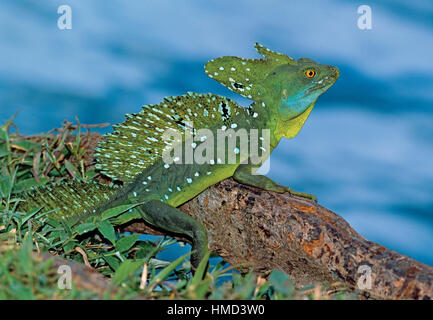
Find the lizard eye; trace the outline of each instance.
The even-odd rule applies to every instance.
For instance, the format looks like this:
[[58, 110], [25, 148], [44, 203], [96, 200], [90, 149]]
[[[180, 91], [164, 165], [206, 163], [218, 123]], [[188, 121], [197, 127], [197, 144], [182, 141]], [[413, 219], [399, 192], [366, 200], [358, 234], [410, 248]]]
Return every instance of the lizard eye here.
[[305, 74], [307, 78], [313, 78], [316, 74], [316, 72], [314, 70], [310, 69], [309, 69], [305, 71]]

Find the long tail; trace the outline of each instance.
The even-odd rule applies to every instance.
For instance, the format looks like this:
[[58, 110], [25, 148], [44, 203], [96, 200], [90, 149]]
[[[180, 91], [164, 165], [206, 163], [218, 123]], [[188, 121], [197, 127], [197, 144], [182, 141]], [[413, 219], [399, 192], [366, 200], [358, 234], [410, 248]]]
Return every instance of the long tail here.
[[74, 220], [79, 217], [87, 217], [93, 215], [97, 210], [95, 209], [109, 201], [112, 195], [116, 192], [117, 188], [95, 182], [72, 181], [72, 182], [57, 184], [51, 184], [33, 189], [32, 191], [28, 192], [22, 197], [23, 201], [19, 203], [17, 210], [20, 212], [29, 212], [35, 209], [39, 209], [43, 212], [53, 211], [49, 215], [55, 218], [63, 218], [67, 220]]

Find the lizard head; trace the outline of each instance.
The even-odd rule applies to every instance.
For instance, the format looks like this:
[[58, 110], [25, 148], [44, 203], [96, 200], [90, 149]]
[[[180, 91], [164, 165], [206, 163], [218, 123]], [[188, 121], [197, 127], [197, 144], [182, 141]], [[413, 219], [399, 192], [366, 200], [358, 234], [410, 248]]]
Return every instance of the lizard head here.
[[205, 65], [205, 71], [207, 75], [221, 83], [231, 90], [259, 103], [273, 108], [278, 121], [287, 121], [297, 117], [302, 114], [312, 106], [320, 94], [326, 91], [337, 79], [339, 75], [339, 69], [332, 66], [320, 64], [306, 58], [302, 58], [297, 61], [286, 55], [276, 52], [256, 43], [255, 46], [257, 50], [265, 59], [247, 59], [230, 56], [223, 57], [211, 60]]
[[295, 64], [280, 65], [267, 75], [267, 77], [259, 84], [263, 89], [266, 100], [279, 108], [278, 112], [280, 117], [283, 121], [292, 119], [297, 117], [303, 113], [313, 105], [319, 96], [335, 83], [339, 76], [339, 69], [333, 66], [320, 64], [310, 59], [302, 58]]

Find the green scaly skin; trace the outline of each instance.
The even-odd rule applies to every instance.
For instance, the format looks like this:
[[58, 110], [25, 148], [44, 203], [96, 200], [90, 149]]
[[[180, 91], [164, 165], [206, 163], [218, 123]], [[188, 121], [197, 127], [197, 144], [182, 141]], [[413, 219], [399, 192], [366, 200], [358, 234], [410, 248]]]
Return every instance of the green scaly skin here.
[[[188, 121], [193, 121], [195, 129], [207, 128], [216, 138], [218, 129], [234, 128], [259, 129], [270, 129], [270, 150], [265, 150], [270, 154], [283, 137], [292, 138], [296, 136], [308, 117], [319, 95], [326, 91], [338, 78], [339, 72], [336, 67], [320, 64], [305, 58], [296, 61], [287, 56], [270, 50], [256, 43], [256, 49], [266, 59], [246, 59], [234, 57], [224, 57], [209, 61], [205, 67], [205, 72], [211, 77], [236, 92], [254, 101], [249, 107], [243, 108], [227, 98], [215, 95], [190, 93], [184, 96], [167, 98], [158, 105], [145, 105], [139, 113], [127, 115], [127, 121], [114, 127], [114, 132], [107, 135], [97, 148], [97, 167], [106, 175], [116, 180], [123, 181], [123, 187], [115, 189], [95, 183], [74, 182], [62, 185], [39, 188], [28, 195], [18, 209], [24, 211], [40, 207], [46, 210], [56, 209], [53, 217], [80, 221], [87, 216], [100, 214], [106, 209], [126, 204], [137, 205], [132, 212], [127, 212], [118, 217], [116, 222], [120, 224], [135, 219], [143, 218], [148, 224], [170, 233], [186, 236], [192, 240], [191, 264], [195, 269], [208, 250], [207, 234], [204, 227], [194, 219], [176, 208], [191, 199], [210, 186], [224, 179], [231, 177], [241, 183], [276, 192], [287, 192], [314, 200], [314, 195], [297, 192], [279, 184], [264, 176], [251, 174], [259, 165], [250, 164], [249, 154], [241, 153], [235, 163], [227, 164], [227, 159], [217, 159], [216, 142], [213, 147], [215, 158], [205, 164], [191, 163], [165, 163], [161, 156], [165, 148], [171, 147], [162, 138], [162, 132], [169, 128], [182, 130], [182, 143], [189, 144], [196, 151], [205, 146], [204, 133], [193, 132], [194, 148], [183, 130]], [[234, 151], [225, 146], [225, 155]], [[182, 153], [181, 162], [185, 154], [191, 150]]]

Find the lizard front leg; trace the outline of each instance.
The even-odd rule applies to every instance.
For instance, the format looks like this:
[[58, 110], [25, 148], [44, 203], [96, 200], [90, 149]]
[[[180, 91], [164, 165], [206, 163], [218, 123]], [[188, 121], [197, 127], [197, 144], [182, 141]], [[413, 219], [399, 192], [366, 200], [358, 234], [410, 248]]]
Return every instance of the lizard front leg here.
[[238, 166], [233, 175], [233, 178], [238, 182], [265, 190], [270, 191], [281, 193], [288, 192], [291, 194], [312, 200], [317, 202], [317, 199], [314, 195], [306, 193], [295, 191], [288, 187], [282, 185], [265, 176], [261, 175], [256, 175], [252, 173], [258, 169], [256, 165], [246, 164], [242, 164]]

